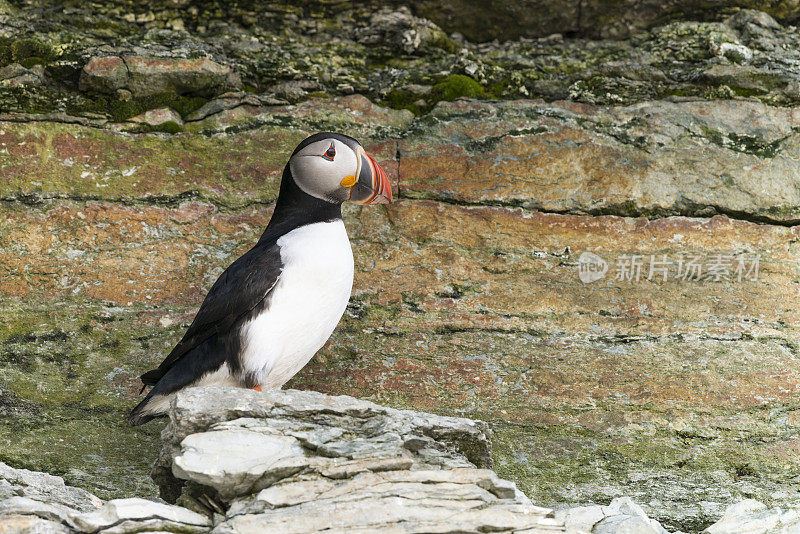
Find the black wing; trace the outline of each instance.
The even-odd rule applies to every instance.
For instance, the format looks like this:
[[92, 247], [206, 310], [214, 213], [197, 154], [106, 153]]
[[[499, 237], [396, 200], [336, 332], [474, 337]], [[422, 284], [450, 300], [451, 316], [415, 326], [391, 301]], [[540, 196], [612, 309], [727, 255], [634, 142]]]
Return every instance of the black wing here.
[[273, 242], [258, 244], [228, 267], [215, 282], [206, 297], [186, 333], [158, 368], [147, 372], [141, 376], [142, 384], [153, 386], [185, 355], [212, 336], [229, 331], [237, 320], [255, 308], [275, 286], [282, 270], [279, 246]]

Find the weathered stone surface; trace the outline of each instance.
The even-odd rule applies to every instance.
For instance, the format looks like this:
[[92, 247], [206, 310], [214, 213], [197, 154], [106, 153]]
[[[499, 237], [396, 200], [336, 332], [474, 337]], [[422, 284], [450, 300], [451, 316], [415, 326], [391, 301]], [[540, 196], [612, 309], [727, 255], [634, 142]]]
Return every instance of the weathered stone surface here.
[[564, 522], [566, 528], [571, 528], [593, 534], [668, 534], [667, 530], [662, 527], [656, 520], [648, 518], [645, 512], [634, 502], [629, 497], [614, 498], [608, 506], [594, 505], [563, 509], [555, 512], [555, 518]]
[[798, 531], [800, 527], [800, 510], [797, 506], [787, 509], [777, 508], [770, 508], [763, 503], [752, 499], [746, 499], [728, 507], [721, 519], [703, 531], [704, 534], [787, 534]]
[[44, 71], [42, 65], [34, 65], [30, 70], [17, 63], [13, 63], [4, 67], [0, 68], [0, 87], [17, 88], [40, 85], [42, 84], [44, 76]]
[[81, 76], [81, 84], [82, 88], [108, 93], [114, 93], [119, 89], [125, 88], [128, 77], [128, 70], [123, 58], [115, 56], [108, 56], [106, 57], [97, 57], [90, 59], [84, 67]]
[[[325, 501], [301, 504], [268, 513], [238, 515], [216, 526], [211, 532], [218, 534], [246, 534], [262, 532], [283, 532], [294, 534], [313, 532], [328, 532], [342, 534], [350, 532], [400, 533], [462, 532], [472, 534], [488, 532], [543, 534], [550, 532], [564, 532], [558, 522], [541, 516], [547, 509], [537, 511], [524, 505], [517, 505], [477, 508], [485, 505], [486, 495], [482, 492], [475, 496], [463, 495], [464, 490], [450, 488], [461, 485], [469, 486], [458, 481], [441, 484], [421, 484], [417, 488], [408, 488], [410, 495], [403, 495], [403, 491], [393, 491], [385, 478], [379, 476], [359, 482], [376, 484], [376, 488], [348, 488], [356, 494], [349, 498], [344, 497], [345, 503], [335, 498]], [[360, 489], [367, 493], [379, 493], [378, 497], [364, 498], [357, 493]], [[390, 487], [380, 494], [382, 483]], [[390, 480], [401, 485], [403, 480]]]
[[139, 123], [153, 127], [157, 127], [172, 124], [177, 131], [183, 128], [183, 122], [179, 114], [169, 108], [160, 108], [158, 109], [149, 110], [142, 114], [128, 119], [132, 122]]
[[[223, 432], [206, 432], [187, 436], [181, 443], [182, 454], [173, 459], [172, 471], [175, 476], [184, 480], [191, 480], [215, 489], [224, 499], [249, 494], [255, 484], [265, 484], [262, 480], [273, 481], [302, 470], [309, 466], [298, 440], [290, 436], [279, 436], [265, 435], [259, 432], [242, 429]], [[210, 462], [211, 457], [219, 460]]]
[[62, 478], [44, 473], [36, 472], [23, 469], [14, 469], [4, 463], [0, 462], [0, 498], [4, 499], [0, 509], [0, 513], [13, 512], [20, 512], [29, 505], [35, 505], [35, 502], [44, 503], [52, 509], [60, 509], [67, 508], [85, 511], [92, 510], [101, 505], [101, 501], [96, 497], [83, 489], [67, 486]]
[[212, 96], [240, 87], [241, 83], [230, 67], [218, 64], [207, 58], [191, 59], [158, 58], [150, 57], [128, 56], [120, 57], [93, 57], [83, 68], [80, 80], [81, 90], [94, 91], [113, 94], [120, 90], [128, 90], [133, 97], [145, 97], [163, 93], [186, 94], [205, 96]]
[[377, 106], [361, 95], [354, 95], [330, 99], [313, 98], [295, 105], [275, 105], [277, 101], [259, 98], [250, 94], [228, 93], [207, 103], [187, 118], [190, 124], [190, 130], [205, 132], [213, 132], [221, 130], [246, 128], [267, 124], [280, 124], [288, 121], [299, 126], [306, 120], [318, 128], [339, 129], [346, 129], [355, 133], [360, 132], [379, 139], [389, 132], [401, 132], [412, 123], [413, 115], [409, 110], [395, 110]]
[[406, 196], [472, 204], [503, 204], [555, 212], [632, 215], [704, 215], [721, 213], [779, 222], [800, 221], [800, 197], [795, 159], [783, 157], [798, 151], [800, 115], [795, 109], [774, 108], [750, 102], [655, 102], [628, 107], [602, 108], [564, 103], [550, 105], [522, 102], [487, 105], [471, 102], [441, 104], [431, 115], [437, 120], [425, 134], [401, 142], [400, 188]]
[[[274, 483], [274, 475], [283, 478], [309, 467], [332, 478], [334, 472], [348, 473], [364, 471], [364, 466], [350, 465], [349, 460], [399, 461], [403, 469], [414, 465], [418, 468], [451, 468], [472, 466], [491, 467], [489, 428], [482, 422], [395, 410], [348, 397], [332, 397], [315, 392], [275, 391], [260, 396], [251, 391], [220, 388], [196, 388], [179, 397], [170, 411], [170, 423], [162, 434], [165, 443], [154, 471], [159, 479], [165, 477], [162, 492], [169, 492], [170, 471], [177, 477], [213, 487], [226, 499], [251, 492], [261, 476], [267, 479], [256, 491]], [[239, 454], [220, 462], [207, 462], [204, 458], [219, 457], [219, 451], [232, 446]], [[309, 446], [321, 457], [309, 459]], [[361, 436], [357, 429], [370, 428], [367, 436]], [[413, 435], [414, 445], [404, 445]], [[452, 450], [437, 450], [447, 444]], [[266, 450], [270, 453], [260, 457], [259, 451]]]
[[69, 534], [75, 532], [71, 515], [81, 513], [90, 513], [102, 505], [102, 500], [82, 489], [65, 485], [62, 478], [43, 473], [20, 469], [14, 469], [0, 461], [0, 532], [10, 534]]
[[98, 510], [80, 514], [73, 514], [71, 518], [79, 532], [94, 533], [123, 534], [141, 532], [154, 532], [158, 531], [179, 532], [189, 534], [208, 532], [211, 521], [206, 517], [181, 507], [168, 505], [137, 498], [111, 500], [106, 503]]
[[35, 516], [21, 515], [0, 515], [0, 532], [7, 534], [70, 534], [70, 530], [62, 524]]
[[35, 517], [56, 523], [69, 523], [69, 514], [76, 511], [65, 505], [61, 504], [56, 501], [48, 502], [50, 496], [40, 496], [39, 498], [44, 500], [36, 500], [31, 498], [18, 496], [13, 496], [0, 499], [0, 518], [6, 519], [10, 517], [17, 517], [22, 516]]
[[188, 483], [180, 500], [199, 504], [211, 497], [231, 504], [223, 520], [214, 525], [213, 533], [281, 532], [292, 533], [329, 532], [564, 532], [563, 525], [549, 516], [550, 510], [534, 507], [512, 482], [500, 479], [492, 470], [475, 468], [491, 464], [488, 426], [483, 422], [387, 408], [349, 397], [331, 397], [316, 392], [276, 391], [265, 393], [236, 389], [215, 387], [195, 388], [179, 394], [170, 410], [170, 422], [163, 434], [165, 444], [153, 473], [167, 499], [178, 497], [177, 478]]
[[186, 509], [136, 498], [114, 500], [104, 503], [98, 498], [82, 489], [66, 486], [63, 479], [45, 473], [14, 469], [0, 462], [0, 532], [11, 534], [95, 534], [99, 532], [110, 534], [120, 534], [140, 532], [163, 532], [200, 533], [209, 531], [211, 522], [205, 517]]
[[355, 37], [357, 42], [367, 45], [388, 45], [401, 53], [411, 54], [426, 48], [441, 48], [443, 42], [448, 40], [447, 35], [437, 26], [428, 20], [413, 16], [408, 8], [402, 7], [397, 10], [384, 9], [372, 15], [369, 25], [357, 31]]

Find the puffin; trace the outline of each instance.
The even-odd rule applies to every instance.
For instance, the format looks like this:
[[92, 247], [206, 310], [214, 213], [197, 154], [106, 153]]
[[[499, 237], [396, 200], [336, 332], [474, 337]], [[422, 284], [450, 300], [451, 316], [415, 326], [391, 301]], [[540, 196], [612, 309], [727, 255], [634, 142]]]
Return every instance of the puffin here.
[[152, 385], [146, 396], [130, 413], [129, 422], [134, 427], [166, 414], [171, 398], [184, 388], [205, 385], [227, 385], [260, 390], [278, 389], [300, 370], [327, 341], [345, 311], [351, 292], [354, 274], [353, 253], [342, 218], [341, 205], [346, 201], [367, 205], [391, 203], [391, 185], [385, 172], [354, 138], [337, 133], [321, 132], [306, 138], [295, 148], [283, 170], [278, 197], [270, 221], [256, 244], [224, 270], [208, 292], [187, 331], [158, 367], [141, 375], [142, 391]]

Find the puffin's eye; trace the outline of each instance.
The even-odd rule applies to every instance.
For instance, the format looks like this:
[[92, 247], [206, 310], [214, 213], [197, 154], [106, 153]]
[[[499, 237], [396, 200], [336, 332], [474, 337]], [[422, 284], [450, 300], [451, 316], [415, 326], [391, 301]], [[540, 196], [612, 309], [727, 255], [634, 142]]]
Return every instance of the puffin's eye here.
[[335, 157], [336, 153], [336, 152], [334, 147], [332, 143], [331, 145], [326, 151], [323, 155], [324, 158], [333, 161]]

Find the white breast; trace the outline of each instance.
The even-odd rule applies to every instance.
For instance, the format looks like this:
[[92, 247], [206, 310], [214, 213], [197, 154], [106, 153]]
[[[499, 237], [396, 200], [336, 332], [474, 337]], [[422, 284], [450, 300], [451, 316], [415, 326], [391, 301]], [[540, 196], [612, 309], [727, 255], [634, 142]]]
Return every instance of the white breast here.
[[343, 221], [337, 220], [332, 222], [315, 223], [295, 229], [278, 240], [283, 268], [266, 310], [245, 325], [242, 330], [242, 359], [244, 370], [255, 376], [265, 390], [280, 387], [302, 368], [327, 341], [343, 314], [351, 293], [354, 269], [352, 252]]

